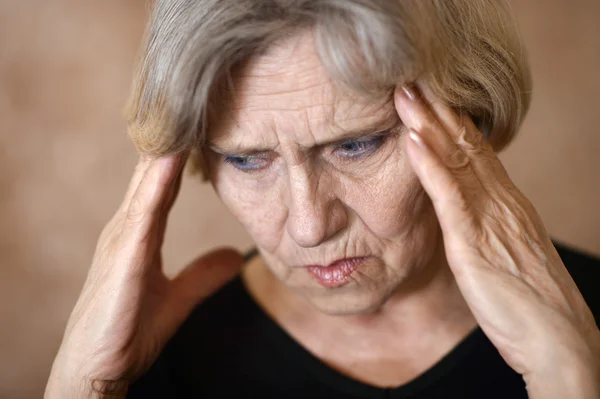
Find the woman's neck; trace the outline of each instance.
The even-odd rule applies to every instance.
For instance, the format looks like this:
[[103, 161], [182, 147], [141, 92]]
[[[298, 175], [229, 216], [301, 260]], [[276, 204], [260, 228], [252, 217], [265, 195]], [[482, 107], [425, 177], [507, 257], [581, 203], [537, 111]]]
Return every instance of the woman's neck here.
[[325, 314], [314, 307], [303, 297], [288, 288], [273, 276], [260, 257], [255, 257], [243, 271], [242, 278], [250, 294], [269, 316], [295, 340], [308, 351], [332, 368], [347, 376], [372, 385], [384, 387], [398, 386], [412, 379], [429, 368], [449, 352], [476, 327], [475, 321], [459, 291], [450, 269], [442, 262], [398, 289], [376, 312], [364, 315], [334, 316]]

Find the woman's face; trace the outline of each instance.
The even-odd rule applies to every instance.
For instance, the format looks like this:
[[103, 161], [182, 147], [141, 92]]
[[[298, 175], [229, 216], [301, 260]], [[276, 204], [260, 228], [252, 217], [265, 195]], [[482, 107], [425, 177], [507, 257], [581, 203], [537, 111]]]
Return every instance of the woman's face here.
[[410, 286], [405, 281], [430, 265], [440, 248], [438, 224], [431, 204], [403, 153], [404, 129], [395, 109], [392, 95], [375, 102], [336, 92], [314, 49], [311, 35], [298, 36], [248, 64], [234, 76], [235, 96], [230, 104], [223, 104], [219, 121], [209, 135], [206, 156], [209, 174], [217, 193], [254, 239], [272, 273], [287, 286], [304, 296], [321, 311], [332, 314], [354, 314], [375, 311], [398, 288]]

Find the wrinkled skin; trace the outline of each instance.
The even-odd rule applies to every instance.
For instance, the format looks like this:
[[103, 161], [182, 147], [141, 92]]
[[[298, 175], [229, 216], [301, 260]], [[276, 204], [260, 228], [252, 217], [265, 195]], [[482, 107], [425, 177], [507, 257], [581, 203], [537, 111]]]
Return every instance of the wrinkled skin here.
[[434, 98], [425, 86], [420, 86], [425, 98], [421, 100], [413, 87], [397, 92], [396, 102], [399, 113], [411, 131], [411, 139], [407, 149], [413, 168], [433, 202], [443, 232], [446, 256], [461, 291], [478, 323], [511, 367], [525, 377], [531, 397], [549, 398], [570, 397], [600, 398], [600, 334], [592, 314], [556, 251], [534, 207], [514, 185], [491, 147], [469, 118], [460, 116]]
[[172, 156], [154, 160], [142, 158], [137, 166], [123, 203], [101, 233], [85, 284], [68, 322], [63, 341], [54, 362], [45, 397], [52, 398], [85, 398], [124, 397], [129, 382], [149, 367], [156, 358], [164, 345], [193, 308], [236, 274], [242, 264], [242, 256], [233, 250], [217, 250], [192, 261], [174, 280], [169, 280], [162, 271], [161, 249], [169, 210], [175, 200], [180, 184], [184, 156]]
[[[392, 95], [377, 101], [337, 92], [313, 49], [312, 41], [302, 39], [289, 45], [278, 47], [248, 65], [233, 78], [236, 82], [235, 95], [211, 130], [205, 154], [212, 182], [219, 196], [251, 235], [273, 274], [286, 285], [302, 295], [320, 310], [332, 314], [368, 313], [379, 308], [400, 285], [426, 269], [444, 267], [438, 264], [443, 252], [440, 230], [433, 207], [401, 148], [402, 139], [406, 130], [395, 109]], [[335, 290], [322, 288], [302, 267], [310, 264], [327, 265], [338, 259], [371, 256], [352, 276], [349, 283]], [[344, 151], [343, 144], [356, 146], [362, 144], [367, 151]], [[236, 165], [228, 161], [233, 157], [241, 158]], [[365, 132], [355, 137], [352, 133], [360, 130]]]
[[[212, 180], [220, 196], [254, 237], [273, 275], [324, 313], [347, 315], [374, 312], [423, 272], [449, 269], [468, 309], [510, 366], [525, 377], [531, 398], [600, 398], [600, 333], [589, 310], [553, 246], [534, 207], [512, 183], [493, 150], [467, 116], [459, 115], [436, 100], [423, 83], [397, 90], [389, 101], [376, 104], [360, 103], [359, 99], [334, 95], [310, 63], [293, 76], [309, 91], [290, 92], [287, 103], [278, 98], [279, 107], [306, 108], [302, 111], [279, 109], [280, 120], [261, 102], [237, 104], [240, 118], [251, 109], [253, 117], [237, 121], [238, 130], [224, 123], [212, 138], [208, 156]], [[85, 286], [71, 316], [47, 386], [46, 397], [123, 397], [128, 382], [149, 367], [167, 341], [196, 304], [237, 273], [242, 259], [233, 251], [219, 251], [198, 259], [171, 281], [162, 272], [160, 252], [168, 212], [176, 196], [184, 155], [140, 161], [122, 206], [102, 232]], [[331, 290], [317, 285], [296, 265], [325, 264], [340, 257], [366, 255], [374, 258], [344, 286]], [[363, 158], [346, 156], [357, 148], [339, 143], [343, 129], [360, 128], [393, 116], [398, 123], [384, 142]], [[257, 161], [266, 168], [259, 173], [242, 171], [213, 151], [217, 146], [222, 153], [240, 145], [261, 147], [266, 155]], [[338, 127], [320, 111], [335, 104]], [[286, 60], [291, 69], [303, 66]], [[249, 82], [260, 82], [260, 76], [253, 75]]]

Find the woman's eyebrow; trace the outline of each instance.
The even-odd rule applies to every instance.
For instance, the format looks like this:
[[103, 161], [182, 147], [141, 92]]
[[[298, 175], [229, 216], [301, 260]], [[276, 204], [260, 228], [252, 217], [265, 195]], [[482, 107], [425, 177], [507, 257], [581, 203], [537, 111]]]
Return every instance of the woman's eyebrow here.
[[323, 147], [329, 145], [339, 144], [348, 141], [358, 140], [386, 132], [392, 132], [399, 128], [403, 124], [397, 113], [395, 113], [376, 120], [368, 124], [362, 124], [355, 127], [343, 128], [336, 124], [340, 133], [324, 141], [318, 142], [310, 147]]
[[336, 143], [348, 140], [358, 139], [363, 137], [390, 131], [394, 131], [402, 125], [402, 122], [397, 114], [387, 118], [378, 120], [370, 124], [358, 126], [355, 128], [351, 128], [343, 129], [342, 133], [333, 139], [323, 143], [319, 143], [316, 145], [324, 145]]
[[219, 154], [224, 155], [235, 155], [242, 156], [253, 155], [270, 151], [274, 150], [274, 147], [265, 146], [261, 147], [257, 146], [245, 146], [242, 144], [219, 144], [208, 142], [207, 147], [212, 151]]
[[[339, 129], [342, 132], [332, 137], [304, 148], [305, 150], [316, 147], [320, 147], [358, 139], [376, 134], [395, 130], [403, 124], [397, 114], [394, 116], [385, 118], [376, 121], [367, 125], [361, 125], [353, 128]], [[213, 152], [224, 155], [241, 155], [239, 156], [258, 154], [274, 150], [275, 146], [270, 146], [266, 145], [260, 146], [248, 146], [241, 143], [237, 144], [219, 143], [208, 142], [207, 145]]]

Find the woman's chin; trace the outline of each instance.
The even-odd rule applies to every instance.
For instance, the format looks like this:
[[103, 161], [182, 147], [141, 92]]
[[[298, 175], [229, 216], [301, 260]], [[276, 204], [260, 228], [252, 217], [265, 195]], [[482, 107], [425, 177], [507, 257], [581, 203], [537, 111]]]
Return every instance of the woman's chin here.
[[364, 315], [376, 313], [383, 305], [389, 296], [382, 293], [376, 293], [370, 292], [366, 294], [355, 294], [347, 293], [336, 295], [336, 294], [321, 296], [305, 295], [305, 297], [312, 306], [324, 314], [335, 316], [345, 316]]

